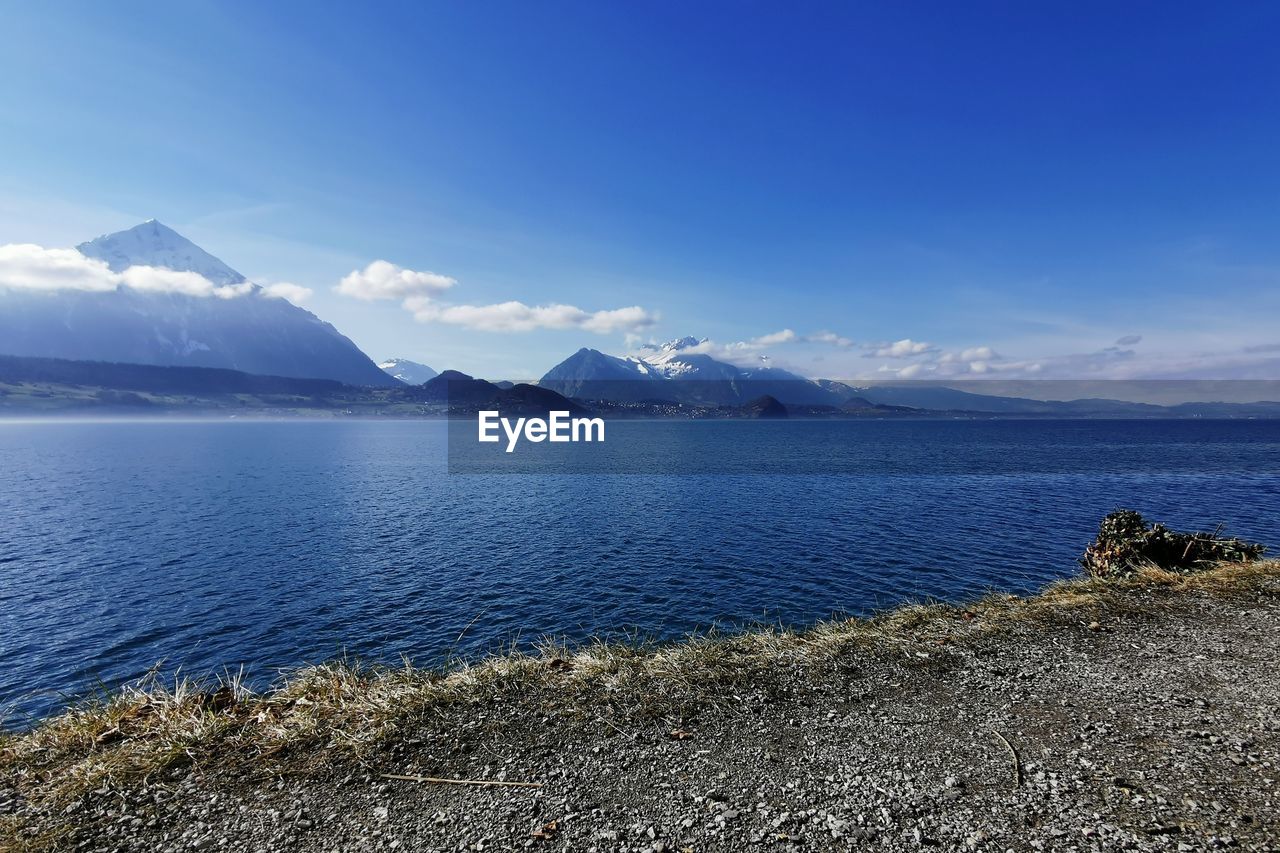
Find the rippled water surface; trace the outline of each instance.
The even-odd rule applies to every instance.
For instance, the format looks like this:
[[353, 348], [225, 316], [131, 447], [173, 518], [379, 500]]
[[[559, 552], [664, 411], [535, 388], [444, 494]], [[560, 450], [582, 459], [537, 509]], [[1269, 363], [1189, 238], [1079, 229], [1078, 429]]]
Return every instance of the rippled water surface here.
[[[1280, 547], [1280, 422], [945, 421], [685, 422], [610, 424], [656, 456], [680, 447], [701, 461], [732, 447], [738, 472], [697, 474], [449, 475], [443, 422], [292, 422], [0, 423], [0, 700], [21, 714], [42, 713], [100, 680], [110, 685], [139, 675], [158, 662], [198, 674], [244, 665], [262, 683], [282, 668], [347, 652], [387, 661], [406, 653], [423, 663], [549, 633], [577, 638], [635, 628], [647, 636], [674, 637], [712, 625], [767, 620], [799, 625], [840, 612], [861, 612], [915, 597], [963, 598], [991, 589], [1025, 591], [1068, 573], [1105, 511], [1125, 505], [1177, 526], [1210, 529], [1223, 522], [1230, 532]], [[743, 454], [759, 458], [765, 474], [740, 473]], [[807, 460], [803, 466], [778, 468], [778, 458]]]

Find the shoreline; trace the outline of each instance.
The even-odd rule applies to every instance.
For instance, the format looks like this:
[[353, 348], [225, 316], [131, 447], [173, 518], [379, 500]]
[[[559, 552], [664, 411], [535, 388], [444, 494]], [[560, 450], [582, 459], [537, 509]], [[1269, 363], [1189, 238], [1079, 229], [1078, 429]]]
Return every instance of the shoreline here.
[[[144, 412], [124, 410], [106, 411], [94, 408], [46, 410], [0, 407], [0, 423], [212, 423], [235, 422], [475, 422], [477, 412], [433, 413], [376, 411], [344, 412], [322, 409], [275, 410], [264, 408], [243, 410], [174, 408]], [[622, 414], [615, 411], [592, 412], [608, 422], [644, 423], [703, 422], [785, 423], [1012, 422], [1052, 423], [1057, 422], [1200, 423], [1267, 423], [1280, 421], [1280, 414], [1196, 415], [1072, 414], [1049, 414], [948, 411], [923, 411], [919, 413], [884, 415], [813, 415], [800, 413], [778, 418], [751, 417], [733, 414], [700, 414], [688, 415]]]
[[[1273, 780], [1280, 775], [1280, 688], [1271, 676], [1280, 658], [1280, 562], [1258, 562], [1185, 575], [1149, 570], [1127, 580], [1077, 579], [1059, 582], [1030, 597], [995, 595], [967, 605], [914, 605], [869, 618], [824, 623], [804, 631], [765, 630], [647, 647], [546, 644], [538, 653], [497, 656], [451, 672], [328, 664], [300, 671], [277, 689], [253, 695], [234, 685], [142, 685], [0, 738], [0, 848], [197, 849], [247, 842], [250, 828], [298, 849], [393, 849], [391, 841], [432, 849], [486, 848], [705, 850], [927, 846], [992, 850], [1068, 843], [1034, 821], [1002, 831], [1001, 822], [1052, 801], [1081, 826], [1069, 841], [1086, 849], [1121, 841], [1141, 849], [1201, 849], [1224, 839], [1262, 850], [1278, 836]], [[1180, 813], [1191, 809], [1163, 794], [1147, 797], [1143, 766], [1163, 757], [1186, 765], [1207, 743], [1225, 764], [1178, 777], [1183, 785], [1214, 785], [1218, 775], [1248, 771], [1257, 778], [1217, 787], [1180, 822], [1151, 823], [1135, 805]], [[1106, 773], [1063, 786], [1083, 765], [1057, 767], [1064, 745], [1084, 738], [1107, 757], [1076, 756]], [[383, 775], [540, 784], [538, 788], [420, 783]], [[1153, 730], [1112, 740], [1102, 735], [1146, 719]], [[1133, 654], [1159, 636], [1173, 651]], [[1142, 693], [1176, 684], [1180, 691], [1158, 700]], [[1149, 703], [1127, 719], [1116, 708], [1134, 701]], [[324, 804], [334, 798], [361, 804], [331, 813]], [[1217, 733], [1194, 721], [1221, 714]], [[397, 829], [387, 816], [393, 811], [413, 818]], [[1226, 670], [1234, 680], [1208, 688]], [[968, 824], [947, 815], [965, 808]]]

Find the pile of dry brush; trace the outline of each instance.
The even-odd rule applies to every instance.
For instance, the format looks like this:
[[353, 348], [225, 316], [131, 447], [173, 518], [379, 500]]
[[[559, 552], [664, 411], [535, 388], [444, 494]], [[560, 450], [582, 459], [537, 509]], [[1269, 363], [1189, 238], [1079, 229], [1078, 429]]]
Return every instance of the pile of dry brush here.
[[1160, 523], [1149, 524], [1139, 512], [1121, 509], [1111, 513], [1103, 519], [1097, 538], [1086, 550], [1079, 562], [1091, 576], [1107, 578], [1124, 577], [1145, 566], [1154, 566], [1168, 571], [1189, 572], [1206, 569], [1218, 564], [1250, 562], [1262, 556], [1265, 546], [1236, 538], [1220, 537], [1217, 533], [1183, 533], [1170, 530]]

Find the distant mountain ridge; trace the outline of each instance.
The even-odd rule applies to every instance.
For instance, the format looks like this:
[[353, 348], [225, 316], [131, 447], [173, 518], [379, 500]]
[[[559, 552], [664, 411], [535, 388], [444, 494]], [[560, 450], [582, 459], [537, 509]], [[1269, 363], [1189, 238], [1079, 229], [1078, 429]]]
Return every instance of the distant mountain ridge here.
[[[399, 381], [382, 371], [349, 339], [310, 312], [250, 284], [243, 294], [228, 298], [144, 291], [122, 286], [106, 293], [77, 290], [41, 291], [7, 287], [0, 280], [0, 353], [23, 356], [139, 364], [225, 368], [254, 374], [302, 378], [330, 379], [353, 385], [394, 386]], [[76, 247], [84, 256], [102, 260], [116, 273], [134, 266], [149, 266], [197, 273], [218, 286], [249, 284], [243, 275], [160, 222], [151, 220], [127, 230], [97, 238]]]
[[377, 364], [379, 369], [401, 382], [411, 385], [420, 385], [436, 377], [439, 373], [427, 365], [401, 358], [392, 358]]
[[666, 399], [681, 402], [712, 405], [738, 405], [763, 396], [770, 396], [785, 404], [838, 405], [854, 393], [842, 385], [840, 391], [782, 369], [769, 367], [743, 367], [719, 360], [697, 349], [707, 341], [686, 336], [663, 344], [643, 347], [637, 355], [612, 356], [594, 349], [583, 348], [549, 370], [537, 383], [568, 397], [617, 400]]
[[659, 345], [645, 345], [635, 355], [613, 356], [585, 347], [549, 370], [538, 383], [567, 397], [621, 403], [668, 401], [694, 406], [740, 406], [766, 395], [790, 407], [809, 407], [808, 414], [817, 415], [823, 406], [850, 413], [878, 410], [880, 414], [909, 415], [912, 411], [933, 416], [944, 414], [1016, 417], [1091, 417], [1134, 418], [1163, 417], [1280, 417], [1280, 402], [1190, 402], [1167, 405], [1094, 397], [1060, 400], [1045, 400], [961, 390], [937, 381], [909, 381], [869, 384], [822, 379], [811, 380], [779, 368], [735, 366], [700, 351], [706, 339], [685, 337]]
[[210, 393], [227, 394], [286, 394], [309, 396], [338, 393], [347, 387], [335, 380], [250, 374], [223, 368], [188, 367], [112, 363], [0, 355], [0, 383], [43, 383], [92, 386], [118, 390], [184, 394]]
[[585, 412], [585, 408], [551, 389], [524, 383], [514, 384], [506, 383], [508, 387], [473, 377], [455, 370], [446, 370], [421, 385], [400, 392], [410, 398], [426, 402], [447, 404], [451, 412], [457, 413], [487, 409], [495, 409], [514, 414], [544, 413], [555, 410], [576, 413]]
[[[657, 399], [618, 402], [596, 397], [586, 404], [568, 399], [551, 389], [530, 384], [494, 383], [448, 369], [424, 384], [383, 387], [351, 386], [332, 380], [257, 375], [219, 368], [79, 361], [0, 355], [0, 416], [9, 415], [126, 411], [159, 413], [204, 412], [234, 414], [259, 412], [384, 415], [403, 417], [471, 415], [481, 409], [496, 409], [508, 414], [536, 414], [550, 411], [593, 412], [608, 418], [963, 418], [967, 419], [1190, 418], [1280, 418], [1280, 402], [1229, 403], [1197, 402], [1165, 406], [1109, 400], [1041, 401], [968, 394], [962, 399], [968, 408], [932, 409], [872, 402], [864, 396], [853, 396], [839, 406], [784, 404], [770, 394], [733, 404], [664, 402]], [[938, 388], [905, 388], [911, 393], [925, 393]], [[981, 406], [1005, 406], [1001, 411], [983, 411]]]
[[474, 415], [479, 409], [499, 409], [505, 414], [525, 415], [542, 414], [552, 411], [585, 412], [585, 408], [550, 390], [527, 384], [502, 386], [450, 370], [421, 385], [396, 384], [388, 387], [350, 386], [334, 380], [267, 376], [219, 368], [147, 365], [0, 355], [0, 416], [40, 414], [178, 414], [189, 413], [246, 416], [267, 412], [274, 415], [319, 414], [328, 416], [369, 415], [405, 417], [449, 417]]

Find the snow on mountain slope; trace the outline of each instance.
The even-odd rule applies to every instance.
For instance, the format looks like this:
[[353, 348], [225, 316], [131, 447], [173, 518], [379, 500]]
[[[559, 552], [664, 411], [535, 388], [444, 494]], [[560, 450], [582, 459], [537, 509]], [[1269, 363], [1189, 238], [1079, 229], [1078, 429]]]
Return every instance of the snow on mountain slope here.
[[664, 377], [671, 379], [726, 381], [746, 379], [780, 381], [810, 382], [805, 378], [786, 370], [761, 366], [744, 367], [718, 360], [699, 349], [709, 343], [706, 338], [685, 337], [658, 345], [648, 344], [641, 347], [638, 356], [627, 357], [629, 361], [641, 362]]
[[145, 265], [198, 273], [218, 285], [231, 285], [245, 282], [245, 277], [176, 232], [156, 220], [152, 219], [128, 230], [102, 236], [78, 245], [77, 249], [84, 256], [105, 261], [113, 272], [121, 272], [130, 266]]
[[377, 365], [379, 369], [401, 382], [411, 385], [420, 385], [437, 376], [438, 372], [426, 365], [401, 358], [391, 358]]
[[566, 396], [618, 400], [667, 399], [701, 403], [734, 404], [768, 394], [786, 403], [838, 405], [845, 397], [801, 376], [778, 368], [745, 368], [721, 361], [699, 350], [708, 341], [687, 337], [661, 344], [642, 347], [637, 355], [619, 357], [584, 348], [548, 371], [538, 383]]
[[[355, 344], [317, 316], [283, 299], [270, 297], [255, 284], [232, 299], [140, 290], [125, 286], [102, 292], [75, 290], [36, 291], [7, 286], [0, 280], [0, 354], [148, 364], [223, 367], [258, 374], [305, 378], [328, 378], [355, 385], [388, 386], [400, 383], [379, 369]], [[103, 236], [76, 247], [84, 255], [102, 260], [118, 273], [132, 266], [164, 267], [172, 270], [197, 272], [218, 286], [246, 284], [243, 275], [161, 223], [151, 220], [124, 231]]]

